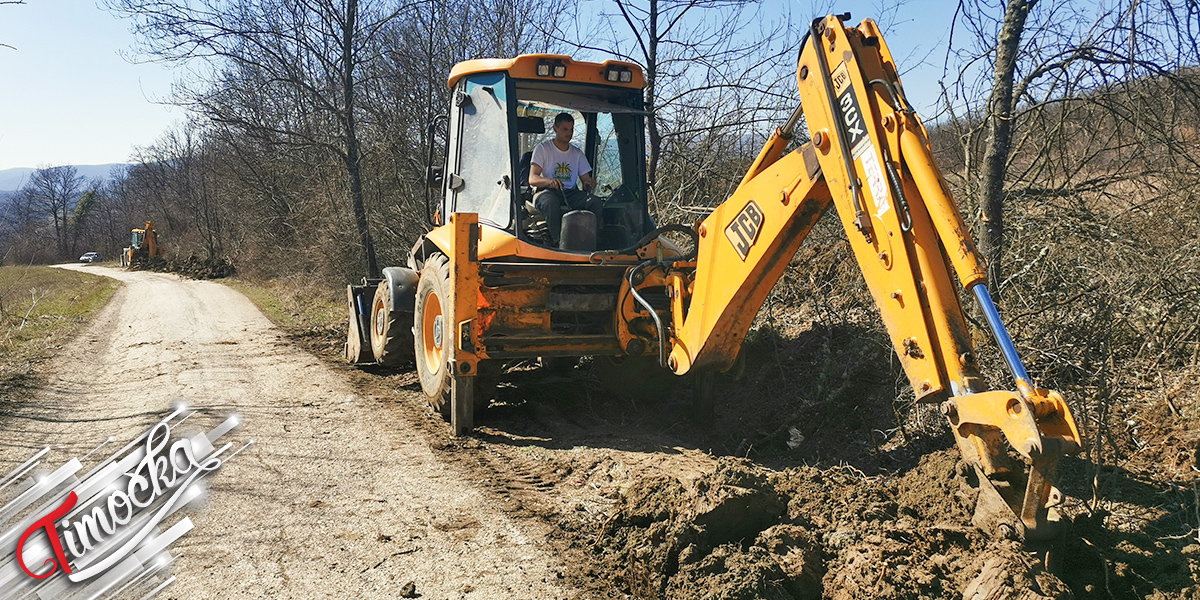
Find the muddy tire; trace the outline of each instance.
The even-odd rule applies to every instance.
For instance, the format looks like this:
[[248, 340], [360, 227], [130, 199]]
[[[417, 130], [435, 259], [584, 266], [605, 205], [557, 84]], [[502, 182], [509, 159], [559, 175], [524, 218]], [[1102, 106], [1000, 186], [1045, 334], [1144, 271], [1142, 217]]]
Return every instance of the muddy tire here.
[[414, 340], [414, 360], [422, 389], [432, 408], [448, 420], [451, 410], [451, 374], [448, 363], [452, 338], [452, 329], [450, 321], [449, 266], [447, 258], [439, 253], [434, 253], [426, 262], [420, 273], [416, 297], [413, 332]]
[[398, 366], [413, 358], [414, 344], [412, 327], [414, 318], [411, 313], [396, 311], [387, 280], [381, 282], [375, 292], [372, 304], [370, 339], [372, 354], [378, 364], [393, 367]]

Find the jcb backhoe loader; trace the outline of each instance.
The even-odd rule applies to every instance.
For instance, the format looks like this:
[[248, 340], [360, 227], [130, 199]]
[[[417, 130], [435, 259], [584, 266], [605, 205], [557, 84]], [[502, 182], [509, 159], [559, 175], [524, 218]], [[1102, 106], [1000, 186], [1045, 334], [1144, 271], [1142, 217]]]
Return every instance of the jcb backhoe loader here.
[[141, 265], [160, 256], [160, 249], [158, 245], [156, 232], [152, 221], [146, 221], [144, 228], [131, 228], [131, 247], [122, 248], [121, 265], [132, 267]]
[[[471, 430], [478, 373], [501, 360], [551, 356], [650, 357], [675, 374], [730, 368], [762, 302], [820, 216], [834, 206], [918, 400], [940, 404], [964, 458], [979, 475], [981, 492], [975, 523], [993, 532], [1007, 525], [1028, 540], [1048, 535], [1061, 495], [1053, 484], [1058, 459], [1080, 447], [1078, 430], [1061, 395], [1033, 386], [990, 298], [979, 254], [931, 154], [927, 132], [905, 98], [893, 59], [873, 20], [848, 28], [846, 15], [815, 19], [801, 46], [796, 73], [801, 105], [770, 138], [732, 195], [694, 228], [677, 225], [655, 228], [647, 212], [643, 131], [642, 72], [633, 63], [588, 63], [557, 55], [528, 55], [506, 60], [474, 60], [458, 64], [450, 74], [449, 140], [435, 227], [413, 245], [407, 267], [385, 268], [382, 279], [349, 288], [351, 327], [346, 351], [351, 361], [395, 362], [411, 355], [429, 403], [450, 419], [456, 435]], [[546, 129], [546, 120], [563, 111], [574, 114], [578, 141], [593, 167], [603, 207], [594, 215], [564, 215], [560, 247], [549, 247], [543, 222], [533, 209], [523, 155]], [[954, 278], [977, 302], [1015, 380], [1016, 391], [987, 389], [982, 379]], [[805, 118], [811, 139], [790, 151], [801, 116]], [[666, 232], [691, 236], [691, 246], [667, 243]]]

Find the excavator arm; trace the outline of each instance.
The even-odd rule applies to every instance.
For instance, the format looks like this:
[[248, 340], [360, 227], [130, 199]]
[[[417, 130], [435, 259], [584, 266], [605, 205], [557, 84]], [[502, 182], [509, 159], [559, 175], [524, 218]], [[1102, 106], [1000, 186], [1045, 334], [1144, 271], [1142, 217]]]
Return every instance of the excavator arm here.
[[[672, 301], [671, 323], [664, 324], [668, 367], [679, 375], [698, 368], [725, 369], [732, 365], [754, 317], [807, 234], [831, 204], [835, 209], [907, 376], [919, 401], [940, 403], [965, 460], [974, 467], [981, 481], [976, 524], [990, 530], [1008, 526], [1028, 540], [1049, 534], [1061, 494], [1052, 484], [1059, 457], [1080, 447], [1079, 434], [1068, 408], [1059, 393], [1034, 388], [1002, 323], [987, 288], [982, 259], [932, 157], [927, 132], [905, 98], [892, 57], [874, 21], [866, 20], [855, 28], [843, 25], [849, 14], [815, 20], [799, 55], [797, 75], [801, 106], [769, 140], [731, 197], [699, 224], [696, 256], [658, 265]], [[979, 305], [1015, 379], [1015, 391], [989, 390], [982, 380], [957, 285], [970, 292]], [[811, 140], [788, 152], [800, 116], [807, 122]]]

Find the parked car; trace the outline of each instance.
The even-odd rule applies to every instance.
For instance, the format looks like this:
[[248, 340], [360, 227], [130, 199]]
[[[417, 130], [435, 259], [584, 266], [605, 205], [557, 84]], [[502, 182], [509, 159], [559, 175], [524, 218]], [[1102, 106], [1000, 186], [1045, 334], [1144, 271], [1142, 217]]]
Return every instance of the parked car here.
[[87, 252], [80, 257], [79, 260], [82, 263], [89, 263], [100, 262], [102, 259], [101, 255], [97, 252]]

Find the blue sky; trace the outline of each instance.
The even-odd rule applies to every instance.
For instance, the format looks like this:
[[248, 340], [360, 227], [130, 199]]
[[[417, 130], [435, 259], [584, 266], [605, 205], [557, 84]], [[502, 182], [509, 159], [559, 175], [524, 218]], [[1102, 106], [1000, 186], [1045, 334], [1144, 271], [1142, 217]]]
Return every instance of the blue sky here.
[[[128, 162], [136, 147], [150, 145], [171, 126], [183, 121], [183, 110], [166, 105], [174, 78], [172, 70], [156, 63], [135, 64], [126, 59], [134, 40], [126, 22], [97, 7], [95, 0], [28, 0], [22, 5], [0, 5], [0, 43], [14, 48], [0, 47], [0, 169]], [[865, 17], [894, 21], [886, 31], [889, 46], [901, 65], [904, 84], [911, 101], [926, 115], [936, 99], [944, 50], [954, 3], [946, 0], [909, 0], [889, 19], [879, 15], [898, 2], [850, 0], [837, 3], [817, 1], [764, 0], [764, 11], [790, 9], [795, 18], [805, 20], [814, 13], [851, 10], [854, 24]]]
[[128, 51], [133, 41], [127, 23], [98, 8], [93, 0], [29, 0], [23, 5], [0, 5], [0, 43], [14, 48], [0, 47], [0, 170], [16, 167], [38, 167], [68, 164], [101, 164], [127, 161], [134, 147], [152, 144], [169, 126], [183, 118], [183, 111], [160, 103], [169, 98], [173, 79], [171, 71], [158, 64], [132, 64], [119, 54]]

